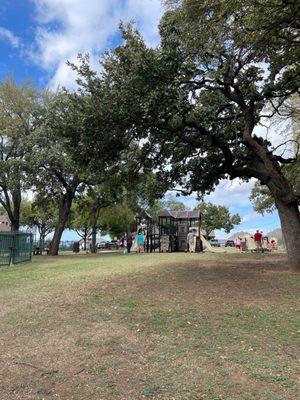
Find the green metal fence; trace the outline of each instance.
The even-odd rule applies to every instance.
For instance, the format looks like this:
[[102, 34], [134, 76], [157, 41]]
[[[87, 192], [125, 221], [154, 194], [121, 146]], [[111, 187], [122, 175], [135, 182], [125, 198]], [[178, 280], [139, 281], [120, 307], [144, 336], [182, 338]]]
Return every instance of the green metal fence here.
[[15, 264], [23, 262], [30, 261], [32, 256], [32, 249], [33, 239], [32, 234], [28, 233], [18, 232], [0, 232], [0, 265], [6, 265]]
[[14, 235], [11, 233], [1, 232], [0, 235], [0, 265], [7, 265], [11, 264], [14, 245]]

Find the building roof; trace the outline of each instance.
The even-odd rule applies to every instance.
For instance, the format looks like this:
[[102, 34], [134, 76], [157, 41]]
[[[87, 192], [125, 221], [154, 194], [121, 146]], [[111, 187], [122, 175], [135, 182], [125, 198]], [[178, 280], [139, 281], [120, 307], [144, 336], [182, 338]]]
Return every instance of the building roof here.
[[11, 231], [11, 224], [9, 219], [7, 215], [8, 214], [1, 214], [0, 217], [0, 231], [3, 232], [7, 232]]
[[196, 210], [188, 211], [171, 211], [165, 210], [158, 213], [159, 218], [160, 217], [172, 217], [176, 219], [199, 219], [200, 217], [200, 212]]
[[138, 218], [148, 218], [152, 219], [151, 215], [147, 212], [147, 211], [143, 210], [138, 214], [135, 216]]

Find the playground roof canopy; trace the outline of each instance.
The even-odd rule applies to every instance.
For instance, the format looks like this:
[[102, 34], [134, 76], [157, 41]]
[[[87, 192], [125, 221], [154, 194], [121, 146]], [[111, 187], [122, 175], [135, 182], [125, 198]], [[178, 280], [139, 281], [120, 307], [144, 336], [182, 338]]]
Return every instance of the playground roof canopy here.
[[175, 219], [200, 219], [200, 212], [196, 210], [190, 211], [171, 211], [165, 210], [158, 213], [158, 217], [171, 217]]
[[138, 214], [135, 216], [138, 218], [147, 218], [152, 219], [151, 215], [147, 212], [147, 211], [143, 210]]

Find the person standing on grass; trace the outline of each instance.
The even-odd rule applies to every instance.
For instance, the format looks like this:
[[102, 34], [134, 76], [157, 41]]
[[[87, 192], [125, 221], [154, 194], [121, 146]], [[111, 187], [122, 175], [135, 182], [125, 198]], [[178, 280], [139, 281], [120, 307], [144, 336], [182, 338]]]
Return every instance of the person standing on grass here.
[[239, 251], [240, 253], [241, 249], [241, 240], [242, 240], [239, 236], [236, 240], [235, 246], [236, 246], [237, 251]]
[[144, 235], [143, 237], [142, 231], [139, 231], [137, 237], [136, 236], [137, 245], [137, 249], [140, 254], [143, 249], [144, 239]]
[[254, 235], [254, 239], [256, 247], [257, 248], [255, 249], [260, 251], [262, 248], [262, 233], [258, 232], [260, 231], [258, 229]]
[[192, 231], [188, 233], [187, 238], [187, 239], [189, 250], [190, 253], [194, 253], [195, 251], [195, 236], [194, 231]]
[[130, 253], [133, 241], [132, 235], [130, 231], [128, 231], [126, 241], [127, 247], [127, 251], [128, 255]]
[[262, 237], [261, 238], [262, 250], [264, 247], [264, 235], [263, 231], [260, 231]]

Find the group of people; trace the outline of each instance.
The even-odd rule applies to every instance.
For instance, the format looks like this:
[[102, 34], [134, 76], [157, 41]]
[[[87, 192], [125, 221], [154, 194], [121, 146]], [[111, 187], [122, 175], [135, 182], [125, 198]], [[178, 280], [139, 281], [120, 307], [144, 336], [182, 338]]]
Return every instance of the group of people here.
[[[263, 232], [258, 230], [257, 230], [253, 237], [251, 235], [251, 239], [253, 239], [255, 243], [256, 249], [258, 251], [262, 250], [263, 246]], [[242, 238], [238, 237], [235, 241], [235, 246], [238, 251], [244, 251], [248, 250], [247, 241], [250, 239], [247, 239], [247, 237]]]
[[133, 247], [136, 253], [140, 253], [143, 251], [144, 247], [144, 241], [145, 239], [142, 230], [139, 230], [136, 235], [135, 238], [129, 230], [126, 235], [126, 236], [123, 237], [121, 241], [121, 246], [124, 250], [124, 253], [128, 254], [131, 253]]
[[[237, 238], [235, 242], [235, 246], [238, 251], [245, 251], [249, 250], [249, 243], [250, 239], [254, 241], [254, 246], [253, 250], [264, 252], [262, 251], [266, 250], [273, 250], [277, 249], [277, 244], [275, 240], [271, 240], [271, 242], [268, 242], [264, 236], [262, 231], [257, 230], [254, 235], [249, 238], [247, 237], [243, 238]], [[250, 241], [250, 245], [251, 247], [251, 243]]]

